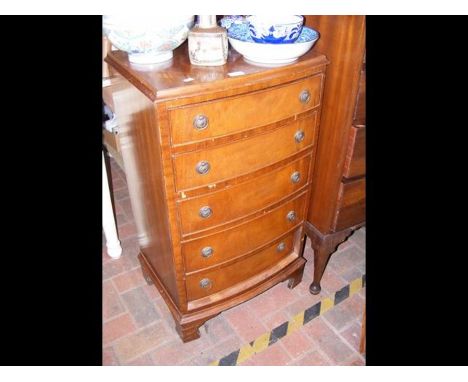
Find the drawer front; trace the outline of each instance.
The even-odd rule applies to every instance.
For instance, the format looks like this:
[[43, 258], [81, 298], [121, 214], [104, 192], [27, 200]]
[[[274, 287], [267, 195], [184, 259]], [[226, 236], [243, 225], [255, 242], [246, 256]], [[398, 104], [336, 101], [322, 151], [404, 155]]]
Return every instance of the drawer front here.
[[365, 175], [366, 169], [365, 164], [365, 145], [366, 131], [364, 127], [357, 128], [352, 125], [350, 131], [350, 136], [348, 142], [347, 154], [344, 169], [343, 176], [347, 178], [351, 178]]
[[335, 222], [335, 232], [365, 222], [365, 178], [364, 178], [347, 183], [342, 183], [340, 187], [340, 199]]
[[[183, 190], [214, 183], [246, 174], [282, 160], [313, 144], [315, 136], [316, 112], [308, 117], [298, 120], [270, 132], [247, 139], [201, 151], [191, 152], [175, 156], [173, 160], [175, 169], [177, 190]], [[303, 134], [302, 141], [299, 137]]]
[[[307, 183], [311, 156], [308, 155], [285, 166], [253, 179], [223, 190], [184, 200], [178, 202], [180, 220], [183, 234], [194, 232], [232, 221], [266, 207], [278, 201], [301, 188]], [[209, 217], [201, 217], [201, 209], [209, 206], [211, 213]]]
[[234, 263], [232, 263], [224, 267], [210, 270], [186, 276], [186, 280], [187, 296], [189, 301], [195, 300], [223, 290], [258, 274], [273, 266], [292, 252], [294, 244], [294, 236], [292, 232], [289, 236], [275, 242], [267, 248], [253, 255]]
[[[227, 230], [198, 239], [192, 240], [182, 244], [182, 254], [184, 258], [186, 272], [191, 272], [215, 265], [245, 254], [269, 242], [282, 235], [300, 223], [304, 220], [305, 204], [305, 192], [298, 197], [249, 222], [234, 227]], [[294, 220], [288, 220], [288, 214], [293, 210], [296, 216]]]
[[[172, 141], [174, 145], [203, 140], [273, 123], [311, 109], [319, 105], [321, 92], [322, 74], [290, 84], [248, 94], [189, 106], [169, 111]], [[308, 92], [308, 99], [305, 92]], [[303, 97], [301, 102], [301, 93]]]

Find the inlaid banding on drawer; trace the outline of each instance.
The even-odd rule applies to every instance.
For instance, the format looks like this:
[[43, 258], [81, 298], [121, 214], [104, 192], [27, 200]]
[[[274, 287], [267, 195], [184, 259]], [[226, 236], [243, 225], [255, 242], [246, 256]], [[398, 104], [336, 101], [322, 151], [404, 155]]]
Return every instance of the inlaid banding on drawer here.
[[[246, 182], [240, 183], [225, 189], [189, 199], [177, 201], [182, 233], [187, 234], [230, 222], [242, 218], [277, 202], [300, 189], [307, 184], [309, 172], [310, 154], [277, 170], [268, 172]], [[200, 217], [199, 210], [205, 206], [209, 206], [213, 214], [207, 219]]]
[[[273, 242], [272, 245], [261, 251], [240, 261], [230, 264], [220, 269], [212, 269], [202, 272], [186, 276], [186, 280], [187, 296], [189, 301], [204, 297], [230, 287], [251, 277], [273, 266], [293, 252], [294, 242], [294, 234], [292, 233], [285, 238]], [[242, 272], [238, 271], [242, 268]]]
[[[191, 272], [212, 266], [243, 255], [251, 251], [264, 245], [299, 225], [303, 221], [304, 217], [306, 197], [305, 191], [301, 195], [258, 217], [245, 223], [230, 228], [198, 239], [182, 242], [182, 255], [184, 256], [186, 272]], [[202, 250], [207, 247], [211, 248], [212, 253], [210, 257], [203, 256]], [[288, 215], [291, 211], [295, 212], [295, 220], [288, 220]]]
[[[170, 110], [169, 115], [171, 127], [172, 144], [175, 145], [208, 139], [272, 123], [319, 106], [322, 83], [322, 74], [285, 85], [240, 96], [226, 98], [219, 100], [192, 105], [186, 107]], [[301, 94], [305, 91], [309, 91], [310, 97], [307, 102], [301, 102]]]
[[[316, 112], [306, 118], [297, 120], [290, 124], [266, 133], [255, 136], [248, 139], [237, 141], [233, 143], [219, 146], [202, 151], [197, 151], [176, 155], [173, 159], [174, 164], [177, 190], [181, 190], [199, 187], [207, 184], [214, 183], [246, 174], [280, 161], [314, 144], [317, 115]], [[197, 170], [201, 163], [207, 163], [210, 170], [202, 174]], [[301, 134], [301, 139], [297, 138]]]

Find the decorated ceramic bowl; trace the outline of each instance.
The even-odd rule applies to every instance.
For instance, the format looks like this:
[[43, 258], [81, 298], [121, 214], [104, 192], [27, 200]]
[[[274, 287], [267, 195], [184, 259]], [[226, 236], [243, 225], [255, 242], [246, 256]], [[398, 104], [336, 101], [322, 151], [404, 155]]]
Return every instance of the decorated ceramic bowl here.
[[232, 47], [241, 54], [243, 55], [246, 60], [256, 63], [270, 65], [283, 65], [293, 62], [310, 50], [319, 37], [318, 32], [311, 28], [303, 27], [301, 33], [295, 42], [290, 44], [269, 44], [271, 43], [260, 44], [255, 42], [250, 35], [248, 28], [242, 25], [232, 25], [228, 31], [228, 39]]
[[260, 16], [254, 15], [246, 18], [249, 24], [249, 29], [252, 40], [258, 43], [282, 44], [289, 43], [294, 43], [298, 38], [302, 30], [304, 18], [300, 15], [284, 16]]
[[168, 15], [152, 15], [126, 16], [103, 16], [103, 30], [110, 41], [115, 47], [128, 53], [129, 61], [138, 64], [152, 64], [159, 63], [170, 60], [173, 56], [173, 50], [179, 46], [187, 39], [189, 31], [194, 24], [194, 16]]

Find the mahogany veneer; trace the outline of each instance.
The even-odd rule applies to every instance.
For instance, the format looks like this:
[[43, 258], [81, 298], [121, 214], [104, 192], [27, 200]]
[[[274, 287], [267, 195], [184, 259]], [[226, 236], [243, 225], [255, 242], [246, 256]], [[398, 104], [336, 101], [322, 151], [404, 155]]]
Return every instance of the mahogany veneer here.
[[325, 54], [330, 61], [327, 71], [327, 77], [322, 104], [322, 111], [314, 177], [306, 227], [306, 231], [311, 240], [314, 251], [314, 280], [310, 287], [310, 292], [317, 295], [320, 291], [320, 281], [330, 256], [343, 241], [356, 229], [365, 224], [365, 68], [365, 16], [306, 16], [306, 25], [320, 31], [321, 38], [316, 42], [316, 48]]
[[204, 68], [190, 66], [186, 43], [176, 50], [172, 61], [154, 66], [137, 66], [130, 63], [125, 52], [109, 51], [106, 60], [112, 70], [112, 100], [119, 123], [119, 139], [140, 246], [139, 258], [146, 279], [157, 287], [171, 311], [182, 340], [189, 341], [199, 337], [198, 327], [222, 311], [249, 299], [287, 279], [291, 288], [301, 281], [305, 262], [303, 255], [305, 241], [304, 224], [308, 211], [317, 140], [319, 132], [321, 103], [327, 59], [313, 49], [293, 64], [271, 68], [249, 64], [236, 52], [231, 49], [226, 66]]

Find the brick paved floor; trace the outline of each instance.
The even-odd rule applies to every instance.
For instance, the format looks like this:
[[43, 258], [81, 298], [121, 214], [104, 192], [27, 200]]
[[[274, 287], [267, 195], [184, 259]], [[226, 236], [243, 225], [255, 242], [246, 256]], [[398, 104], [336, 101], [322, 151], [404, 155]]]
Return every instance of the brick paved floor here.
[[[174, 323], [169, 311], [155, 287], [146, 285], [137, 259], [138, 247], [135, 228], [124, 173], [111, 158], [110, 164], [117, 223], [123, 251], [120, 259], [114, 260], [106, 255], [104, 236], [102, 253], [103, 269], [103, 365], [206, 365], [238, 349], [262, 334], [272, 329], [365, 273], [365, 228], [358, 230], [345, 242], [339, 246], [338, 250], [331, 258], [322, 280], [322, 293], [316, 297], [307, 292], [313, 276], [313, 252], [308, 239], [305, 252], [306, 263], [303, 281], [293, 290], [287, 289], [287, 282], [280, 283], [269, 290], [247, 302], [230, 309], [210, 320], [200, 329], [201, 338], [183, 345], [174, 328]], [[240, 365], [365, 365], [365, 357], [358, 352], [360, 338], [362, 314], [365, 302], [365, 288], [322, 315], [311, 321], [292, 334], [284, 337], [268, 348], [246, 360]]]

